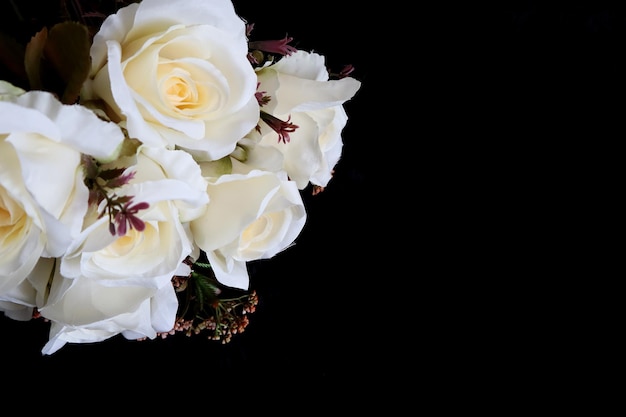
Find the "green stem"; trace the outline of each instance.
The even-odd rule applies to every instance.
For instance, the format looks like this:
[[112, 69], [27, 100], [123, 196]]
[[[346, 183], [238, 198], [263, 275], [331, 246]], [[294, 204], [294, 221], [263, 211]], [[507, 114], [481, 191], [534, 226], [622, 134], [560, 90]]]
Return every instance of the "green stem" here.
[[19, 9], [14, 0], [10, 0], [10, 2], [17, 17], [20, 22], [24, 22], [24, 19], [22, 15], [19, 10]]

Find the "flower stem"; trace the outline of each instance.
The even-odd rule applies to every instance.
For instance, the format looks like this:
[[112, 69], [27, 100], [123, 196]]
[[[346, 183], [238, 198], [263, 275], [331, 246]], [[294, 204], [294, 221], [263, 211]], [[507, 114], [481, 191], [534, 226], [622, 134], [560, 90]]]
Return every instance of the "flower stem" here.
[[16, 16], [20, 22], [24, 22], [24, 19], [22, 15], [19, 10], [19, 9], [14, 0], [10, 0], [10, 3], [13, 9]]

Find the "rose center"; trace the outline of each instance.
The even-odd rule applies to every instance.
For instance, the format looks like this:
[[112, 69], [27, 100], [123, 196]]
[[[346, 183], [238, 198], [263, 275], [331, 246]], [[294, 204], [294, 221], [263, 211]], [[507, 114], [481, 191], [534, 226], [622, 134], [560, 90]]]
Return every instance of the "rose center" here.
[[267, 213], [257, 219], [252, 223], [242, 232], [240, 241], [241, 245], [241, 249], [252, 248], [260, 248], [266, 246], [276, 239], [277, 234], [280, 234], [281, 222], [279, 218], [280, 214], [273, 212], [275, 213]]
[[180, 63], [174, 63], [164, 60], [159, 64], [157, 73], [158, 81], [158, 90], [160, 105], [168, 116], [181, 117], [193, 119], [207, 115], [221, 108], [225, 102], [223, 81], [216, 79], [217, 75], [208, 73], [192, 65]]
[[163, 96], [168, 103], [179, 110], [183, 111], [197, 106], [198, 98], [198, 92], [193, 81], [187, 73], [179, 74], [175, 73], [163, 80], [162, 86]]
[[127, 231], [126, 235], [120, 237], [110, 244], [107, 248], [103, 249], [103, 255], [107, 256], [116, 257], [121, 257], [127, 255], [140, 245], [144, 237], [143, 233], [133, 229]]
[[20, 206], [16, 205], [12, 198], [10, 199], [4, 188], [0, 188], [0, 246], [8, 246], [17, 239], [21, 237], [26, 228], [28, 217]]

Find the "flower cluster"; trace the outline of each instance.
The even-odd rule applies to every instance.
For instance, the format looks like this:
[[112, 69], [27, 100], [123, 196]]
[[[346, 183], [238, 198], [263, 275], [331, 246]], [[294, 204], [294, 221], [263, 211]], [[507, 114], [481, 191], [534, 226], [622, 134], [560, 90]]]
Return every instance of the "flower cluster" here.
[[291, 39], [254, 40], [254, 26], [239, 16], [230, 0], [160, 0], [116, 1], [113, 11], [96, 9], [105, 2], [68, 0], [60, 2], [67, 13], [57, 22], [43, 27], [24, 42], [2, 34], [0, 96], [0, 312], [15, 320], [43, 319], [50, 323], [50, 335], [41, 353], [52, 354], [68, 343], [93, 343], [119, 335], [131, 340], [154, 339], [178, 332], [190, 335], [209, 331], [209, 338], [227, 343], [234, 334], [244, 331], [259, 299], [251, 288], [247, 265], [252, 261], [271, 258], [293, 245], [308, 218], [301, 194], [310, 184], [315, 194], [326, 188], [342, 152], [342, 131], [348, 119], [343, 106], [360, 89], [360, 82], [350, 76], [352, 67], [329, 71], [323, 55], [294, 48]]

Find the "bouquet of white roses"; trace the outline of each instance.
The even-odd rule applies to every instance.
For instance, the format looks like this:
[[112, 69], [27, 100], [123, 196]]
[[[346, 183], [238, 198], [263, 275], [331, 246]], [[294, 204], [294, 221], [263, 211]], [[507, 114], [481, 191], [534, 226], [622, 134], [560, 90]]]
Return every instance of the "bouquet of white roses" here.
[[255, 41], [253, 27], [238, 15], [230, 0], [166, 0], [116, 1], [114, 10], [103, 12], [99, 1], [61, 1], [72, 13], [33, 34], [26, 44], [0, 33], [0, 189], [0, 311], [14, 320], [43, 319], [50, 322], [49, 340], [41, 352], [51, 355], [67, 343], [95, 343], [120, 334], [127, 339], [151, 339], [181, 331], [191, 335], [207, 329], [213, 338], [225, 342], [248, 325], [246, 313], [253, 312], [258, 298], [250, 286], [247, 264], [252, 261], [272, 258], [293, 244], [305, 225], [307, 214], [301, 194], [309, 186], [315, 194], [328, 185], [343, 148], [341, 134], [348, 118], [343, 106], [361, 88], [348, 67], [334, 73], [325, 67], [325, 56], [291, 47], [291, 38]]

